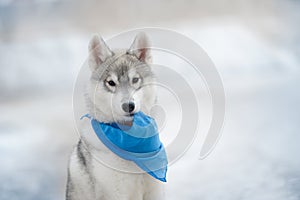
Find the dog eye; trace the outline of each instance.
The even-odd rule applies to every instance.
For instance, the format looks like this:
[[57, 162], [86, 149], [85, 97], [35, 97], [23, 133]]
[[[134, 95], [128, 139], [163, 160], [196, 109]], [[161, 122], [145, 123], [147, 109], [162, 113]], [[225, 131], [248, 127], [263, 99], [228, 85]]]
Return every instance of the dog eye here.
[[114, 81], [110, 80], [109, 82], [108, 80], [108, 84], [111, 86], [115, 86], [116, 85]]
[[136, 77], [132, 79], [132, 83], [137, 83], [139, 80], [140, 79]]

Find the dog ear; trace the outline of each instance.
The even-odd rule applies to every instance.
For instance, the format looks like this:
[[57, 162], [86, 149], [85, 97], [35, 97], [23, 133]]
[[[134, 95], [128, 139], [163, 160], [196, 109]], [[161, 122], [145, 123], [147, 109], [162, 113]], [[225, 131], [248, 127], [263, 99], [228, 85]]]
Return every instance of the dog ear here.
[[109, 48], [102, 38], [103, 37], [97, 36], [99, 35], [94, 35], [90, 41], [89, 46], [89, 65], [92, 71], [98, 68], [100, 64], [104, 62], [107, 58], [113, 55], [112, 51]]
[[147, 36], [144, 32], [142, 32], [138, 34], [137, 35], [135, 38], [133, 43], [129, 49], [129, 53], [135, 55], [139, 60], [147, 63], [151, 63], [152, 60], [151, 59], [150, 44], [149, 40]]

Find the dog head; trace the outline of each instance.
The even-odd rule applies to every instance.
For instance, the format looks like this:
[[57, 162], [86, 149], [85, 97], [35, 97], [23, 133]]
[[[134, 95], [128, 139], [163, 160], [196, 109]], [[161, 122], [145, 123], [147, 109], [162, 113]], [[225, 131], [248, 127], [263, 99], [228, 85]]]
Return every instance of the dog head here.
[[125, 123], [132, 120], [134, 113], [142, 111], [148, 115], [156, 99], [154, 83], [154, 77], [150, 66], [151, 62], [150, 46], [148, 38], [144, 33], [140, 33], [135, 38], [131, 47], [127, 50], [112, 51], [107, 45], [102, 38], [96, 35], [91, 40], [89, 46], [89, 54], [88, 63], [91, 70], [91, 75], [88, 93], [89, 109], [91, 115], [99, 121], [108, 123], [111, 122], [116, 122]]

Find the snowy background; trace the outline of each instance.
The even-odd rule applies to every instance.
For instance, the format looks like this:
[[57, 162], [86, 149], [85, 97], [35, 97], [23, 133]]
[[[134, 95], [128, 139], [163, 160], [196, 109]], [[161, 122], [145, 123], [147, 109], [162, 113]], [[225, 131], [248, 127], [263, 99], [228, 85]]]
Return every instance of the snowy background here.
[[300, 107], [298, 103], [300, 99], [299, 87], [300, 83], [299, 67], [300, 63], [300, 3], [295, 0], [268, 0], [178, 1], [143, 1], [119, 0], [115, 1], [43, 0], [20, 1], [16, 0], [0, 0], [0, 169], [0, 200], [7, 200], [51, 200], [64, 199], [67, 161], [73, 146], [78, 138], [76, 133], [72, 108], [72, 88], [77, 74], [87, 55], [87, 46], [90, 36], [96, 32], [107, 38], [122, 31], [143, 26], [158, 26], [178, 31], [190, 37], [205, 49], [214, 62], [222, 77], [226, 94], [226, 119], [222, 137], [212, 154], [204, 160], [198, 160], [200, 148], [197, 142], [183, 158], [170, 167], [168, 174], [167, 195], [168, 199], [211, 200], [300, 200], [300, 138], [299, 131]]

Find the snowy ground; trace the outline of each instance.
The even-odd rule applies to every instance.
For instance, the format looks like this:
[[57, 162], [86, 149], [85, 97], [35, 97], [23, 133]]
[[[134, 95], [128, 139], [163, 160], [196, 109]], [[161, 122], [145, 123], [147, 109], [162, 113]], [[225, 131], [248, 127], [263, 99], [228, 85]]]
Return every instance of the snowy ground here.
[[[300, 147], [299, 122], [300, 116], [299, 95], [300, 76], [299, 67], [300, 63], [298, 46], [293, 44], [300, 40], [290, 33], [299, 31], [286, 30], [276, 42], [270, 42], [269, 38], [254, 31], [236, 20], [223, 18], [223, 21], [217, 20], [209, 21], [205, 24], [188, 24], [176, 27], [178, 31], [186, 34], [199, 43], [204, 48], [215, 63], [223, 79], [226, 93], [226, 119], [222, 137], [212, 154], [204, 160], [198, 160], [202, 142], [197, 140], [184, 157], [169, 168], [167, 188], [167, 199], [212, 200], [220, 199], [225, 200], [296, 200], [300, 199], [300, 161], [299, 157]], [[66, 170], [68, 157], [78, 137], [76, 133], [72, 108], [72, 87], [76, 74], [86, 57], [86, 48], [89, 35], [75, 35], [70, 38], [64, 36], [20, 43], [0, 43], [0, 68], [6, 72], [0, 74], [1, 85], [0, 108], [1, 112], [0, 119], [0, 200], [27, 200], [52, 200], [63, 199], [66, 179]]]
[[[299, 84], [299, 76], [291, 76], [275, 81], [271, 81], [267, 84], [243, 87], [243, 90], [227, 88], [227, 115], [223, 135], [216, 148], [212, 154], [204, 160], [197, 160], [200, 148], [196, 142], [186, 156], [170, 167], [168, 175], [168, 199], [229, 199], [245, 199], [296, 200], [300, 198], [300, 162], [298, 154], [300, 150], [298, 128], [298, 123], [300, 108], [298, 104], [300, 97], [296, 91]], [[0, 144], [1, 176], [0, 195], [1, 199], [26, 199], [63, 199], [64, 186], [66, 179], [66, 168], [68, 156], [77, 137], [74, 128], [70, 95], [60, 95], [60, 97], [49, 97], [2, 103], [0, 110], [6, 114], [1, 116], [1, 137]]]
[[6, 115], [1, 115], [0, 124], [1, 133], [0, 148], [1, 155], [0, 190], [0, 199], [29, 199], [63, 199], [63, 194], [65, 185], [66, 169], [68, 156], [73, 144], [75, 143], [76, 133], [74, 129], [71, 101], [71, 96], [61, 95], [58, 97], [45, 97], [41, 98], [37, 97], [7, 102], [1, 104], [1, 111]]
[[[200, 146], [194, 146], [187, 156], [170, 167], [168, 177], [168, 199], [229, 199], [265, 199], [279, 200], [284, 199], [295, 200], [300, 198], [300, 175], [298, 153], [300, 149], [299, 143], [298, 124], [300, 109], [298, 104], [300, 97], [297, 88], [300, 82], [297, 74], [288, 70], [273, 74], [271, 78], [262, 80], [253, 75], [224, 82], [227, 98], [227, 115], [222, 137], [214, 152], [204, 160], [197, 160], [200, 150]], [[71, 103], [71, 94], [54, 93], [48, 96], [38, 96], [34, 95], [25, 99], [18, 99], [1, 103], [0, 111], [5, 114], [1, 115], [0, 122], [1, 135], [0, 148], [1, 172], [0, 199], [19, 199], [21, 195], [23, 200], [38, 199], [63, 199], [64, 186], [66, 179], [66, 169], [68, 156], [77, 137], [74, 127]]]
[[300, 198], [300, 162], [298, 154], [300, 149], [299, 143], [300, 139], [298, 132], [299, 125], [297, 122], [299, 118], [300, 108], [298, 104], [300, 95], [296, 92], [299, 85], [299, 76], [288, 78], [257, 87], [245, 87], [242, 91], [238, 91], [227, 88], [227, 115], [223, 135], [215, 150], [209, 157], [204, 160], [196, 160], [195, 151], [191, 154], [193, 159], [186, 158], [181, 160], [169, 169], [169, 192], [171, 199], [223, 199], [227, 200], [240, 199], [265, 199], [276, 200], [284, 199], [295, 200]]

